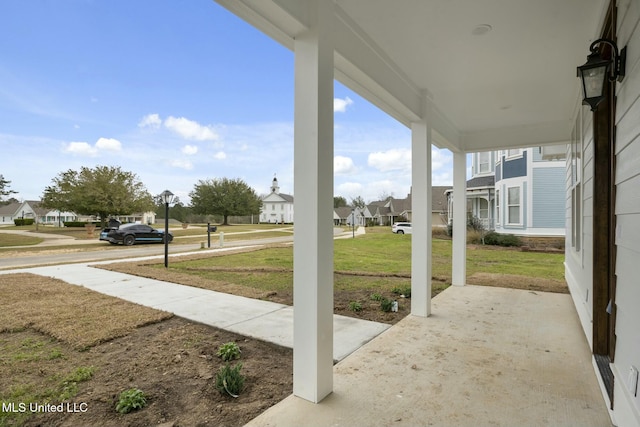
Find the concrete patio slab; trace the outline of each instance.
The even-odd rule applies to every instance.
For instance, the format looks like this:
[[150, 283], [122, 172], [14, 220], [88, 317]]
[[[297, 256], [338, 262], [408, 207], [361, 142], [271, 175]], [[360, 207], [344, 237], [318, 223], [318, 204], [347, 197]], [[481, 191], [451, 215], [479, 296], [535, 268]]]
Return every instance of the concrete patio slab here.
[[246, 425], [251, 426], [434, 426], [448, 427], [513, 426], [603, 427], [612, 425], [593, 370], [590, 352], [569, 295], [475, 286], [450, 287], [432, 300], [434, 315], [427, 318], [408, 316], [334, 366], [334, 392], [317, 405], [292, 395]]

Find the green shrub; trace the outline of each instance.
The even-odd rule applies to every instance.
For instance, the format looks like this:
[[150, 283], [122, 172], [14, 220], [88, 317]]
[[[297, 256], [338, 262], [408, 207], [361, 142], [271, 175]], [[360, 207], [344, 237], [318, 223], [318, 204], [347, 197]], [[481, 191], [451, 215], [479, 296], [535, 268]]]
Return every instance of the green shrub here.
[[220, 368], [215, 377], [215, 386], [218, 391], [223, 394], [226, 393], [235, 398], [239, 395], [243, 388], [245, 378], [240, 372], [243, 363], [239, 363], [233, 368], [228, 364], [226, 364]]
[[412, 286], [408, 285], [407, 286], [397, 287], [395, 287], [392, 291], [394, 294], [399, 295], [404, 295], [405, 298], [410, 298], [411, 296], [411, 287]]
[[227, 362], [236, 359], [240, 358], [241, 351], [238, 345], [234, 342], [228, 342], [221, 345], [219, 348], [217, 355], [222, 358], [223, 361]]
[[356, 301], [353, 301], [349, 303], [349, 308], [351, 311], [358, 312], [362, 310], [362, 308], [363, 308], [361, 303]]
[[490, 232], [485, 235], [484, 239], [484, 243], [488, 245], [492, 245], [509, 247], [514, 246], [521, 246], [521, 241], [519, 237], [509, 234], [499, 234], [495, 232]]
[[393, 305], [393, 301], [390, 300], [386, 298], [383, 298], [380, 302], [380, 304], [382, 311], [387, 312], [391, 312], [392, 310]]
[[383, 300], [383, 296], [382, 295], [377, 293], [373, 293], [371, 296], [371, 300], [376, 301], [381, 301]]
[[16, 226], [20, 226], [33, 225], [34, 223], [34, 219], [32, 218], [16, 218], [18, 219], [14, 219], [14, 223]]
[[145, 394], [139, 389], [131, 388], [120, 393], [118, 401], [116, 407], [116, 411], [122, 414], [126, 414], [139, 409], [143, 408], [147, 403]]

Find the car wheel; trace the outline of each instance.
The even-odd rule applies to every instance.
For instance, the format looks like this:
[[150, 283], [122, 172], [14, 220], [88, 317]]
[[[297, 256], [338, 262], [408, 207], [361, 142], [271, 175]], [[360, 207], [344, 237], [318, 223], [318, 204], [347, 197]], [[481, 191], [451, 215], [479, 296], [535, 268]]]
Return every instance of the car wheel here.
[[173, 238], [173, 236], [168, 236], [167, 242], [170, 243], [172, 242]]
[[124, 237], [123, 242], [124, 245], [129, 246], [133, 245], [135, 242], [135, 237], [132, 235], [128, 235]]
[[403, 230], [399, 230], [398, 229], [397, 234], [404, 234], [404, 231]]

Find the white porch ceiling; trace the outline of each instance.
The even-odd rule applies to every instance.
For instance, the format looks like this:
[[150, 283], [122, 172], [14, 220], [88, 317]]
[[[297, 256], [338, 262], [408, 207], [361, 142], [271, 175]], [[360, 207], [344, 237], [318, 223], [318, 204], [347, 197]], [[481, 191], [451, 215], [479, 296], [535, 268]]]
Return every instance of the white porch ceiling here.
[[[425, 97], [429, 97], [435, 110], [429, 121], [435, 131], [434, 143], [439, 146], [468, 152], [510, 147], [555, 144], [568, 141], [579, 94], [576, 66], [585, 62], [589, 44], [598, 36], [608, 0], [335, 0], [336, 7], [335, 50], [336, 79], [340, 81], [406, 125], [422, 116]], [[220, 4], [292, 50], [294, 38], [307, 26], [308, 0], [215, 0]]]

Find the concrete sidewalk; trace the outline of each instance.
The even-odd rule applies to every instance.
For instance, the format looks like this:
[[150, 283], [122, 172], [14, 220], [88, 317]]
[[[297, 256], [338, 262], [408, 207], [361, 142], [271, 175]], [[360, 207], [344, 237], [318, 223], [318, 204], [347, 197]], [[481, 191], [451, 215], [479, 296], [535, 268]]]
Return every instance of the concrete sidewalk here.
[[[187, 319], [291, 348], [293, 347], [293, 308], [285, 305], [151, 279], [96, 268], [91, 266], [99, 263], [70, 264], [0, 271], [0, 274], [21, 273], [30, 273], [59, 279], [71, 284], [82, 286], [95, 291], [146, 306], [170, 312]], [[390, 325], [342, 316], [334, 315], [334, 359], [338, 362], [391, 326]], [[143, 259], [159, 258], [156, 256]]]

